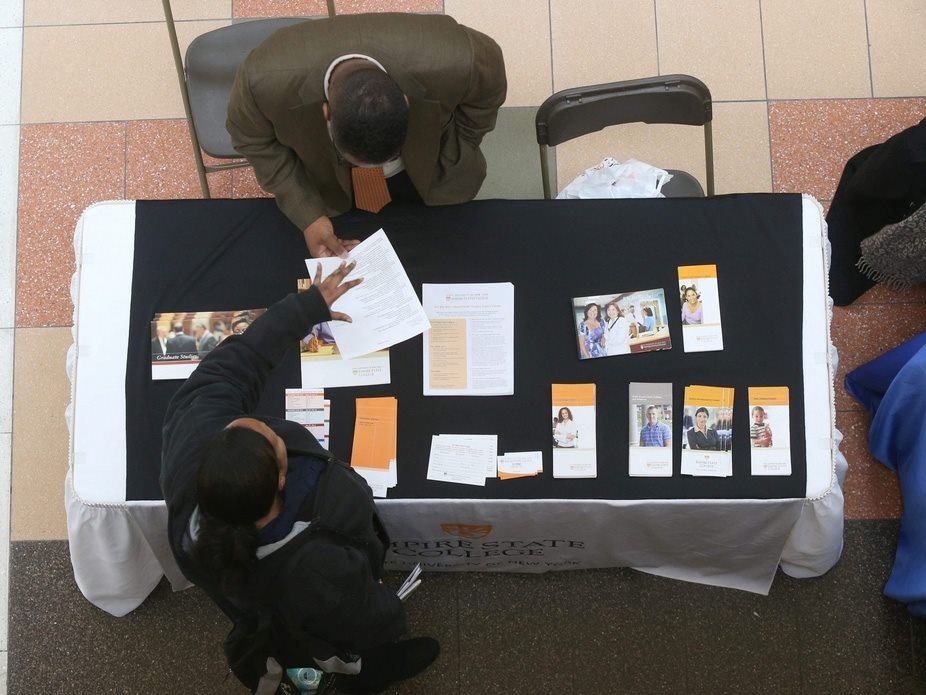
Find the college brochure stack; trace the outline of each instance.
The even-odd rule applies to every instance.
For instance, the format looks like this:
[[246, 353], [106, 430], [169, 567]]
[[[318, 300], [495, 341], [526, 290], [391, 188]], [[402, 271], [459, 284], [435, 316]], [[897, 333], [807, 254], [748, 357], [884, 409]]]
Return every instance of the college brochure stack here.
[[629, 385], [629, 410], [630, 414], [629, 433], [629, 476], [671, 477], [672, 473], [673, 450], [672, 383], [631, 383]]
[[386, 497], [388, 488], [394, 487], [397, 482], [396, 440], [397, 436], [397, 400], [393, 397], [356, 398], [356, 414], [351, 459], [351, 466], [366, 479], [372, 490], [375, 497]]
[[750, 418], [751, 470], [752, 475], [761, 476], [791, 476], [789, 391], [787, 387], [748, 387], [748, 397]]
[[[685, 447], [682, 452], [681, 471], [682, 475], [725, 477], [732, 475], [732, 427], [734, 388], [693, 385], [685, 387], [684, 403], [685, 423]], [[690, 417], [691, 427], [687, 425]]]
[[596, 397], [595, 384], [553, 384], [551, 389], [552, 401], [552, 424], [553, 474], [554, 478], [597, 478], [596, 423]]
[[678, 276], [681, 305], [682, 338], [685, 352], [723, 351], [723, 342], [717, 271], [716, 264], [678, 266]]

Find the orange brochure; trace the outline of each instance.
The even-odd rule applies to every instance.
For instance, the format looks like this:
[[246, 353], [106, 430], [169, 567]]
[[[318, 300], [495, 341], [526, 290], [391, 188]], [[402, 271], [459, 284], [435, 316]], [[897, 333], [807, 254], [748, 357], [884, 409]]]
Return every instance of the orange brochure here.
[[397, 400], [393, 397], [378, 397], [376, 398], [357, 398], [356, 403], [356, 414], [351, 463], [352, 467], [388, 470], [391, 460], [396, 459]]

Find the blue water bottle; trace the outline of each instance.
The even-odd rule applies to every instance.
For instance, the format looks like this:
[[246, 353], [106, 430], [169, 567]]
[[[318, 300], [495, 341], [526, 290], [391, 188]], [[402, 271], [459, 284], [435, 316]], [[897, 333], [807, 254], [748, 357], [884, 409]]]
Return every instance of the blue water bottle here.
[[320, 670], [312, 668], [289, 668], [286, 673], [290, 679], [296, 686], [300, 693], [309, 694], [315, 693], [320, 685], [323, 673]]

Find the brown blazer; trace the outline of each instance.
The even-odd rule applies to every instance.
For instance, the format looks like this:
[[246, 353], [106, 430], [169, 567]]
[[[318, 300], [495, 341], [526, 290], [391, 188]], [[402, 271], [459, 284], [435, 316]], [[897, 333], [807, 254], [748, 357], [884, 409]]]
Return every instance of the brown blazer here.
[[408, 175], [426, 205], [460, 203], [474, 198], [486, 174], [486, 162], [479, 148], [483, 136], [494, 128], [499, 107], [504, 102], [507, 85], [501, 49], [490, 37], [461, 25], [448, 16], [382, 13], [312, 20], [277, 31], [250, 54], [239, 69], [229, 102], [227, 127], [236, 148], [249, 160], [262, 187], [276, 196], [279, 207], [301, 231], [322, 215], [334, 216], [352, 208], [350, 166], [340, 160], [330, 140], [323, 112], [325, 71], [335, 58], [352, 52], [367, 55], [380, 62], [409, 98], [409, 134], [400, 152]]

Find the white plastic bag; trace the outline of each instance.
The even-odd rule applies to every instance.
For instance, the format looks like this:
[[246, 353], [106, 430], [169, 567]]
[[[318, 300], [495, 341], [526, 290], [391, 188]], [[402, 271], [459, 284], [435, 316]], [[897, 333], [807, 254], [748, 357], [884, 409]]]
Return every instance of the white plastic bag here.
[[673, 177], [668, 172], [637, 160], [629, 159], [622, 163], [610, 157], [606, 157], [597, 165], [588, 169], [574, 180], [557, 195], [557, 199], [602, 198], [660, 198], [665, 197], [661, 192], [662, 187]]

